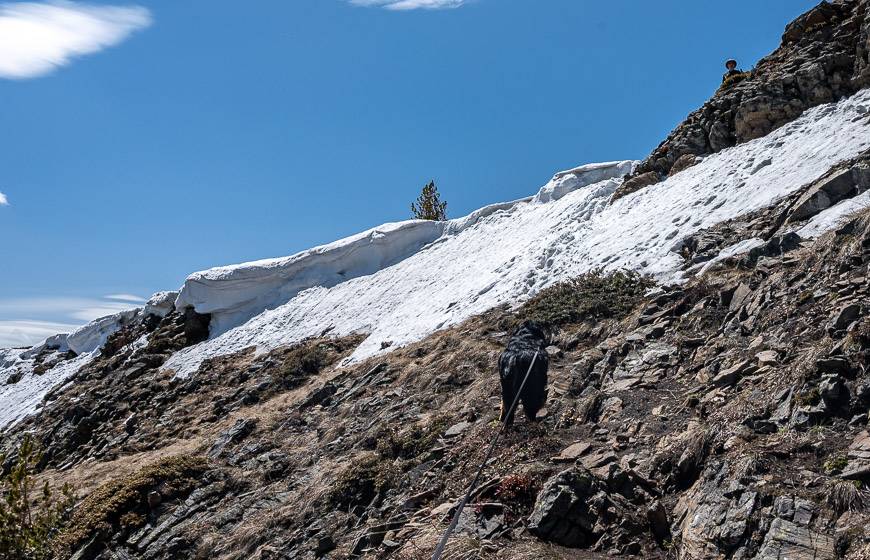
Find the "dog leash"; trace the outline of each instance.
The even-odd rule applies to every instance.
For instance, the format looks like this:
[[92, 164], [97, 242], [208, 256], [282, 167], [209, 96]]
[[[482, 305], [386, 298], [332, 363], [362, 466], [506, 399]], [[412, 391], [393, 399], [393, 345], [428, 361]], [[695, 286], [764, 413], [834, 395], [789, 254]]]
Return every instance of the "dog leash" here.
[[502, 425], [492, 442], [464, 497], [461, 501], [448, 527], [437, 546], [432, 556], [431, 560], [440, 560], [450, 536], [457, 526], [460, 516], [478, 482], [480, 477], [494, 450], [494, 449], [506, 427], [507, 423], [518, 403], [523, 389], [529, 377], [539, 353], [536, 350], [527, 372], [510, 408], [502, 421]]

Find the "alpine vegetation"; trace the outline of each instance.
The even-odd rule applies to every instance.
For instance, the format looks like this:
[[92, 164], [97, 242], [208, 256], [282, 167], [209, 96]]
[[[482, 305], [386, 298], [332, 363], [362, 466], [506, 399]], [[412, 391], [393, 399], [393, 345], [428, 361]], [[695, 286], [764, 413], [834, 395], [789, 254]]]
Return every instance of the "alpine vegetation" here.
[[[558, 173], [517, 200], [493, 203], [454, 219], [431, 181], [411, 206], [414, 219], [384, 224], [296, 254], [193, 271], [176, 291], [161, 291], [145, 302], [123, 294], [112, 297], [134, 305], [28, 347], [0, 349], [0, 551], [0, 558], [123, 559], [497, 559], [581, 558], [862, 560], [870, 557], [870, 217], [870, 1], [822, 2], [787, 26], [777, 49], [745, 73], [729, 58], [722, 84], [710, 83], [711, 99], [681, 122], [643, 161], [627, 159], [584, 164]], [[459, 6], [465, 2], [355, 2], [394, 10]], [[423, 15], [350, 10], [362, 15], [413, 18]], [[476, 15], [474, 7], [426, 16]], [[71, 500], [63, 484], [73, 485], [80, 501]]]

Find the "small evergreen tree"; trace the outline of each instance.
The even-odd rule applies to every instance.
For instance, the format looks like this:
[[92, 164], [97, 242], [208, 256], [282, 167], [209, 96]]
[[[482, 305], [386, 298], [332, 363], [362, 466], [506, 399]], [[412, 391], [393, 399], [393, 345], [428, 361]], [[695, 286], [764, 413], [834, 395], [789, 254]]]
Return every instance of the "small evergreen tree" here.
[[434, 181], [430, 181], [427, 185], [423, 187], [422, 192], [415, 203], [411, 203], [411, 209], [415, 218], [426, 220], [443, 221], [447, 219], [446, 209], [447, 205], [446, 201], [442, 202]]
[[[0, 475], [0, 560], [46, 560], [52, 557], [52, 541], [69, 517], [74, 501], [69, 485], [65, 484], [62, 489], [60, 497], [54, 498], [47, 481], [37, 496], [33, 476], [42, 456], [36, 449], [30, 437], [26, 435], [18, 451], [18, 459], [9, 471]], [[0, 464], [5, 462], [0, 457]]]

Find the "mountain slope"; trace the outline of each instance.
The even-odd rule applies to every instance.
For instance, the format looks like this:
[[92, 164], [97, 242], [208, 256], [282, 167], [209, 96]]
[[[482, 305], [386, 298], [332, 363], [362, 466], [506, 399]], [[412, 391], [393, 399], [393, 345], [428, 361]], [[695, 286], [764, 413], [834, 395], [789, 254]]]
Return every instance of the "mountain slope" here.
[[[638, 557], [667, 559], [854, 560], [870, 558], [870, 433], [870, 286], [870, 90], [865, 87], [870, 20], [864, 0], [824, 3], [789, 26], [782, 46], [749, 77], [692, 116], [645, 162], [594, 163], [559, 173], [532, 197], [486, 207], [455, 221], [391, 223], [299, 254], [193, 273], [178, 292], [157, 293], [143, 308], [104, 318], [33, 348], [0, 350], [0, 449], [7, 458], [26, 435], [42, 447], [39, 482], [72, 483], [81, 497], [69, 526], [55, 538], [56, 557], [83, 560], [206, 558], [302, 559], [325, 558], [427, 558], [498, 428], [497, 358], [518, 320], [553, 309], [548, 401], [537, 423], [521, 422], [501, 442], [448, 548], [448, 558], [504, 559]], [[684, 135], [710, 134], [710, 114], [733, 126], [758, 106], [752, 95], [773, 92], [767, 102], [790, 107], [774, 123], [720, 145], [706, 145], [674, 168], [668, 154]], [[625, 268], [651, 275], [658, 285], [643, 296], [605, 273]], [[590, 273], [567, 288], [560, 282]]]
[[[194, 372], [203, 359], [236, 351], [252, 345], [264, 351], [328, 331], [339, 336], [362, 331], [370, 336], [353, 354], [353, 359], [367, 358], [395, 345], [403, 345], [503, 303], [518, 304], [548, 285], [595, 268], [632, 268], [665, 281], [676, 280], [682, 262], [677, 252], [683, 239], [707, 227], [769, 205], [811, 183], [834, 166], [870, 148], [870, 93], [863, 92], [847, 100], [808, 111], [803, 117], [764, 138], [721, 152], [651, 189], [607, 204], [630, 162], [581, 168], [557, 175], [535, 198], [486, 209], [443, 225], [443, 232], [420, 250], [380, 270], [335, 284], [323, 282], [205, 343], [178, 353], [165, 366], [184, 376]], [[225, 282], [235, 289], [234, 276], [262, 277], [262, 262], [196, 273], [181, 290], [178, 306], [191, 305], [199, 312], [221, 317], [224, 309], [211, 303], [222, 299]], [[341, 243], [317, 252], [319, 259], [346, 246]], [[291, 295], [265, 281], [261, 289]], [[343, 256], [336, 256], [331, 266], [344, 267]], [[396, 228], [388, 231], [398, 236], [405, 230]], [[197, 290], [199, 300], [186, 296]], [[221, 322], [223, 330], [232, 323]]]

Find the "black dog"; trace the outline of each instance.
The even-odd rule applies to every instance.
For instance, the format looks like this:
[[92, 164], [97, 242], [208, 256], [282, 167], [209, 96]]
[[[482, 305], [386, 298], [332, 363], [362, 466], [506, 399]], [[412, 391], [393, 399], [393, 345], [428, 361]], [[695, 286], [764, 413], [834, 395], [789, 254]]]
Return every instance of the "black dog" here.
[[546, 351], [547, 337], [542, 327], [533, 321], [526, 321], [516, 329], [499, 359], [499, 365], [502, 394], [501, 420], [505, 421], [506, 416], [508, 426], [513, 424], [515, 410], [507, 417], [510, 409], [537, 352], [535, 362], [520, 396], [525, 414], [530, 421], [535, 421], [538, 412], [546, 402], [547, 390], [548, 355]]

